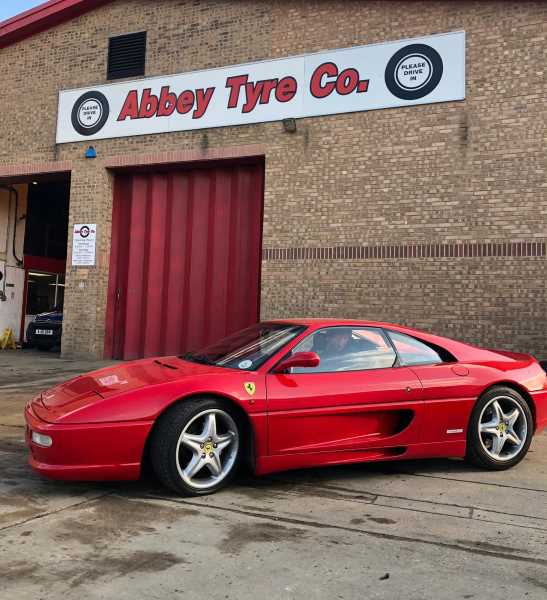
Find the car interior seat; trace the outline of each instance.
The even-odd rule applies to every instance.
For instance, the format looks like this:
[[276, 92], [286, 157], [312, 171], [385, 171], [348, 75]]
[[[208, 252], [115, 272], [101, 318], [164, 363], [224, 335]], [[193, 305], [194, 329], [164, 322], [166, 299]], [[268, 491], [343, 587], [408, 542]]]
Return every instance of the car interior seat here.
[[325, 351], [327, 342], [327, 335], [323, 332], [317, 332], [313, 337], [313, 342], [312, 346], [311, 351], [316, 353], [320, 356]]

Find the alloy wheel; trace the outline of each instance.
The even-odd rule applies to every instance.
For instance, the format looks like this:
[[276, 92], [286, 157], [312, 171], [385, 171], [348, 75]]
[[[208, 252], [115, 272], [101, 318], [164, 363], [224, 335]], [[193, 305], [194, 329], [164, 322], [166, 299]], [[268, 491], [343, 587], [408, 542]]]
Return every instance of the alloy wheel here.
[[227, 412], [219, 409], [208, 409], [198, 414], [187, 423], [179, 437], [176, 448], [176, 465], [180, 476], [187, 485], [198, 490], [205, 490], [217, 485], [229, 474], [233, 467], [238, 453], [239, 442], [238, 429], [234, 420]]
[[486, 404], [481, 412], [478, 423], [480, 443], [487, 454], [496, 461], [509, 461], [518, 455], [526, 443], [528, 428], [526, 416], [522, 407], [515, 399], [507, 395], [501, 395], [493, 398]]

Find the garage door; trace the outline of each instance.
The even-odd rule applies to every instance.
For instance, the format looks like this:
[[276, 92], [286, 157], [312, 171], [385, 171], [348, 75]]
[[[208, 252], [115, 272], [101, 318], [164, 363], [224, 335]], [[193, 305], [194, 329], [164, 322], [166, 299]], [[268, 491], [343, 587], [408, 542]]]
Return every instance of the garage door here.
[[198, 168], [160, 173], [117, 174], [115, 179], [112, 241], [105, 350], [105, 355], [123, 359], [175, 354], [200, 347], [257, 321], [259, 317], [260, 264], [263, 194], [263, 163]]

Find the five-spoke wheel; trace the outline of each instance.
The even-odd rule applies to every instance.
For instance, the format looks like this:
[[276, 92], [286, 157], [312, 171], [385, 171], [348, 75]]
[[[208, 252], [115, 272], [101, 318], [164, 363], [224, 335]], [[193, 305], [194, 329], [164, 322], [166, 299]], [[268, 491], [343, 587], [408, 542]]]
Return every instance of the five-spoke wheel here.
[[472, 462], [482, 467], [499, 470], [511, 467], [523, 459], [527, 452], [531, 441], [533, 430], [533, 419], [529, 406], [521, 395], [513, 389], [500, 386], [491, 389], [479, 398], [472, 413], [469, 425], [467, 455]]
[[212, 398], [190, 400], [176, 405], [161, 417], [154, 430], [151, 442], [151, 459], [156, 474], [165, 485], [178, 492], [193, 495], [212, 493], [227, 484], [235, 472], [240, 454], [240, 429], [236, 419], [222, 402]]
[[179, 438], [176, 452], [177, 468], [182, 479], [190, 486], [197, 489], [206, 489], [219, 483], [231, 470], [237, 456], [239, 441], [236, 424], [230, 415], [222, 409], [209, 409], [203, 411], [191, 419], [182, 432]]

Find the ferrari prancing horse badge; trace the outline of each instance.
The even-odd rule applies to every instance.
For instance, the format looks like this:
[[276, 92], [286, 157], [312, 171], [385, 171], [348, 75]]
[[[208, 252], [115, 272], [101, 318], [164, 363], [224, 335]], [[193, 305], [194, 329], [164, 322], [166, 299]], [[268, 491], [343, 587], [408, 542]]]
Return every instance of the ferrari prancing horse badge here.
[[254, 383], [250, 382], [245, 382], [244, 385], [244, 387], [247, 393], [252, 396], [255, 392], [256, 391], [256, 387]]

